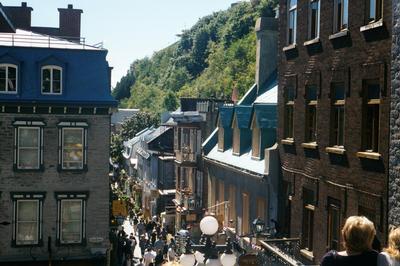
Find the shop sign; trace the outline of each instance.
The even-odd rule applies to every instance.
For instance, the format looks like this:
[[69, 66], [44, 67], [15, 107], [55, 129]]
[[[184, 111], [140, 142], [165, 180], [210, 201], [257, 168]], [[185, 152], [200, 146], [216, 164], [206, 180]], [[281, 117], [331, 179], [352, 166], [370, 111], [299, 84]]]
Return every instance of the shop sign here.
[[121, 200], [113, 200], [112, 205], [112, 210], [113, 216], [124, 216], [126, 217], [128, 215], [127, 210], [126, 202]]

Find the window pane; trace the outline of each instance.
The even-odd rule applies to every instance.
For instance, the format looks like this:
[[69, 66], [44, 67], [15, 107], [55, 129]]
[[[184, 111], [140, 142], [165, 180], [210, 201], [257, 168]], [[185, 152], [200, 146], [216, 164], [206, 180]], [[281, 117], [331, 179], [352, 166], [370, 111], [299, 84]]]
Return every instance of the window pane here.
[[343, 0], [343, 4], [341, 5], [343, 5], [342, 10], [343, 10], [342, 19], [342, 29], [347, 28], [348, 26], [348, 0]]
[[306, 94], [307, 100], [311, 101], [313, 100], [317, 100], [317, 87], [315, 86], [308, 86], [306, 89]]
[[53, 69], [53, 93], [60, 93], [61, 91], [61, 71], [57, 69]]
[[39, 129], [37, 128], [19, 128], [19, 147], [22, 148], [37, 148], [39, 143]]
[[380, 99], [380, 86], [378, 81], [374, 82], [370, 82], [367, 86], [367, 94], [368, 99]]
[[17, 229], [16, 236], [16, 243], [21, 245], [22, 244], [36, 244], [38, 241], [38, 219], [39, 221], [38, 207], [39, 201], [17, 201], [17, 218], [16, 225]]
[[50, 69], [43, 69], [42, 72], [42, 92], [46, 93], [50, 93], [51, 79]]
[[8, 80], [7, 78], [8, 91], [16, 91], [16, 68], [12, 67], [8, 67]]
[[336, 83], [333, 85], [334, 93], [334, 99], [337, 100], [344, 100], [345, 98], [345, 88], [343, 83]]
[[370, 20], [375, 20], [376, 12], [375, 14], [376, 10], [376, 0], [369, 0], [369, 20], [372, 21]]
[[288, 40], [288, 44], [291, 44], [296, 43], [296, 28], [297, 20], [296, 22], [297, 16], [297, 12], [295, 8], [294, 10], [290, 11], [289, 13], [289, 17]]
[[319, 36], [319, 1], [315, 1], [310, 3], [311, 14], [310, 15], [310, 38], [313, 39]]
[[19, 155], [18, 153], [19, 158], [18, 163], [18, 168], [29, 169], [37, 169], [39, 166], [39, 161], [38, 150], [36, 149], [19, 149]]
[[2, 66], [4, 67], [0, 67], [0, 91], [6, 91], [6, 67]]
[[296, 6], [297, 4], [297, 0], [289, 0], [289, 9], [290, 9]]

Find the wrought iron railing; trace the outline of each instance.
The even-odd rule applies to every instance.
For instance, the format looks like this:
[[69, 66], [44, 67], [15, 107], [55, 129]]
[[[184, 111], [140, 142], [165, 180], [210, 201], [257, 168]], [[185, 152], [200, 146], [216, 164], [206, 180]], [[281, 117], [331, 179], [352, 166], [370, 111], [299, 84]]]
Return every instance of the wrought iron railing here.
[[305, 265], [298, 260], [300, 253], [300, 238], [288, 238], [286, 239], [274, 239], [260, 240], [259, 245], [261, 246], [262, 250], [258, 252], [258, 265], [267, 266], [294, 266]]

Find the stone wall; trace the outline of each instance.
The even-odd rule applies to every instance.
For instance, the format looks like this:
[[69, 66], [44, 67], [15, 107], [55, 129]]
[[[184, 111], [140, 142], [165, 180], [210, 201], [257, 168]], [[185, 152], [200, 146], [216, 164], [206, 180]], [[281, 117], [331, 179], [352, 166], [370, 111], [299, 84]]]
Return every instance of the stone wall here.
[[392, 86], [391, 103], [390, 136], [389, 175], [389, 224], [398, 226], [400, 223], [400, 0], [393, 0], [393, 28], [392, 57], [391, 72], [392, 70], [391, 81]]
[[[54, 260], [62, 259], [67, 260], [78, 257], [84, 258], [90, 256], [94, 248], [108, 249], [109, 213], [109, 186], [108, 173], [110, 119], [110, 115], [72, 115], [38, 114], [0, 114], [0, 222], [6, 221], [13, 223], [13, 202], [10, 196], [10, 192], [46, 192], [43, 204], [42, 227], [43, 247], [11, 247], [13, 225], [0, 226], [0, 265], [2, 261], [30, 260], [34, 257], [40, 260], [48, 257], [47, 247], [48, 243], [48, 237], [51, 237], [51, 244]], [[82, 245], [56, 246], [57, 210], [57, 201], [55, 197], [55, 192], [76, 192], [85, 191], [89, 192], [86, 207], [86, 235], [87, 243]], [[43, 152], [44, 164], [44, 171], [31, 171], [17, 172], [13, 170], [13, 157], [14, 129], [12, 123], [16, 119], [42, 119], [46, 124], [43, 129], [44, 137], [44, 148]], [[79, 118], [88, 123], [88, 136], [87, 171], [75, 172], [58, 171], [58, 132], [57, 123], [61, 120], [66, 121]], [[95, 237], [101, 243], [92, 243]]]

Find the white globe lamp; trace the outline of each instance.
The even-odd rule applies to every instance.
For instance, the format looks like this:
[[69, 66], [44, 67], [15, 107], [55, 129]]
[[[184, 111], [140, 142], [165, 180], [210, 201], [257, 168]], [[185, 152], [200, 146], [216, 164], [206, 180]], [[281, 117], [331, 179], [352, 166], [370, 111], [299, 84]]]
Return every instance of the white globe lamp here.
[[231, 254], [223, 253], [220, 258], [221, 262], [222, 265], [225, 266], [234, 266], [236, 262], [236, 256], [233, 254]]
[[180, 257], [180, 264], [183, 266], [192, 266], [194, 265], [196, 260], [195, 259], [194, 255], [192, 254], [182, 254]]
[[219, 225], [217, 219], [212, 216], [205, 216], [200, 222], [200, 228], [202, 232], [206, 235], [211, 236], [217, 233]]

